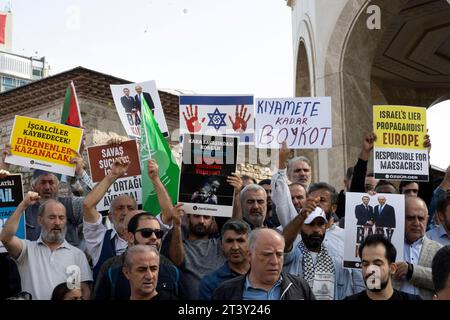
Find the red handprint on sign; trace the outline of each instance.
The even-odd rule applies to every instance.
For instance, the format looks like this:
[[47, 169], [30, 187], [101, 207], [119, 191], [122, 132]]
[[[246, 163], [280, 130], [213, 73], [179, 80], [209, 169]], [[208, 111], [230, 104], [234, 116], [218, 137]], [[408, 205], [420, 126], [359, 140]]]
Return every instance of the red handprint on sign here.
[[205, 118], [202, 118], [201, 123], [198, 120], [198, 106], [195, 106], [194, 112], [193, 113], [192, 106], [193, 105], [189, 105], [190, 106], [186, 108], [187, 117], [185, 113], [186, 112], [182, 112], [183, 115], [189, 132], [194, 133], [192, 132], [197, 132], [201, 130], [201, 125], [205, 120]]
[[229, 120], [231, 121], [233, 128], [233, 130], [240, 133], [245, 132], [247, 128], [247, 124], [251, 116], [251, 114], [248, 115], [247, 119], [245, 119], [247, 108], [242, 105], [241, 106], [240, 113], [239, 111], [239, 107], [240, 106], [236, 105], [236, 109], [235, 116], [236, 118], [234, 122], [233, 121], [231, 117], [232, 116], [229, 116]]

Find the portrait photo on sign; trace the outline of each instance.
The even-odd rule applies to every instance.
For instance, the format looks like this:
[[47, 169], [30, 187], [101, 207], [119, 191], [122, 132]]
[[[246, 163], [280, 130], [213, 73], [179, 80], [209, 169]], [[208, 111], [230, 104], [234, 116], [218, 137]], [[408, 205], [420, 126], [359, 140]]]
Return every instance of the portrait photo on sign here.
[[140, 130], [142, 119], [141, 110], [142, 106], [147, 106], [154, 116], [157, 123], [163, 135], [166, 137], [168, 136], [168, 130], [162, 106], [155, 81], [147, 81], [145, 82], [133, 83], [121, 85], [112, 85], [110, 86], [117, 112], [121, 120], [123, 126], [129, 137], [140, 137]]
[[403, 257], [405, 204], [404, 195], [392, 194], [384, 194], [380, 193], [372, 195], [365, 193], [360, 193], [346, 192], [345, 217], [345, 236], [344, 259], [344, 266], [352, 268], [361, 268], [361, 262], [358, 253], [359, 246], [368, 235], [375, 234], [382, 234], [393, 243], [397, 250], [397, 261], [402, 261]]
[[227, 181], [227, 177], [236, 171], [237, 147], [237, 138], [233, 137], [215, 136], [197, 135], [185, 134], [183, 137], [183, 154], [180, 177], [179, 202], [184, 202], [187, 213], [192, 213], [216, 215], [231, 216], [233, 203], [234, 189]]

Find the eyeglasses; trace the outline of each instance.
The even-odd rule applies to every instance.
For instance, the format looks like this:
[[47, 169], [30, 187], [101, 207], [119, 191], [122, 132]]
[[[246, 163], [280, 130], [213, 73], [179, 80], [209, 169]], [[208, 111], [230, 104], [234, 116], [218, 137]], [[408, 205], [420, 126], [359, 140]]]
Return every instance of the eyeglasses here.
[[139, 229], [135, 231], [137, 232], [141, 232], [142, 237], [147, 238], [152, 237], [150, 236], [154, 233], [157, 238], [160, 239], [161, 239], [164, 233], [164, 231], [160, 229], [144, 228], [143, 229]]

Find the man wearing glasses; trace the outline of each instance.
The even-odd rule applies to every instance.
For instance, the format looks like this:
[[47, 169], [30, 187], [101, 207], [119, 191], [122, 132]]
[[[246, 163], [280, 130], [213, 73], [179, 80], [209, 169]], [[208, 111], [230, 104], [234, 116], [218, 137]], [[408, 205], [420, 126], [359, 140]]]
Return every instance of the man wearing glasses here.
[[[85, 197], [83, 207], [83, 231], [86, 243], [87, 252], [91, 256], [94, 267], [93, 274], [95, 282], [98, 274], [103, 263], [109, 258], [120, 255], [125, 251], [128, 245], [127, 236], [127, 225], [125, 222], [128, 215], [137, 208], [136, 200], [125, 194], [116, 197], [111, 203], [110, 212], [108, 216], [113, 224], [113, 229], [107, 230], [106, 226], [102, 223], [102, 215], [97, 211], [96, 206], [116, 180], [126, 175], [130, 162], [126, 157], [118, 157], [114, 162], [108, 175], [98, 183], [92, 191]], [[172, 209], [171, 201], [161, 181], [158, 176], [158, 164], [153, 160], [148, 160], [148, 174], [154, 186], [159, 199], [165, 199], [159, 202], [162, 210], [159, 218], [162, 223], [168, 223], [167, 216], [168, 212]]]
[[[94, 290], [94, 300], [129, 300], [131, 291], [129, 282], [122, 271], [126, 255], [126, 251], [124, 254], [108, 259], [102, 266]], [[128, 248], [138, 245], [144, 245], [154, 247], [159, 253], [161, 245], [161, 240], [164, 233], [161, 229], [159, 221], [153, 216], [150, 213], [136, 210], [131, 212], [124, 221], [128, 227], [128, 231], [127, 235], [128, 241]], [[180, 273], [178, 269], [169, 259], [162, 255], [159, 255], [159, 267], [158, 280], [156, 290], [159, 292], [164, 292], [175, 296], [179, 296], [179, 281]]]

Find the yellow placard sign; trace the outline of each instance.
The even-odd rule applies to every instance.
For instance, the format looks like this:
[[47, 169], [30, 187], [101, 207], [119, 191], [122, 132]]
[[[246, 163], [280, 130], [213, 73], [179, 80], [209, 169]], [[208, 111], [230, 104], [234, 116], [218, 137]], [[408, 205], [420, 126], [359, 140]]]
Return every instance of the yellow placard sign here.
[[375, 147], [384, 148], [407, 149], [423, 150], [426, 149], [423, 145], [426, 132], [426, 109], [421, 107], [386, 105], [376, 105], [373, 109], [373, 126], [377, 139], [375, 142]]
[[63, 174], [74, 175], [75, 165], [69, 163], [70, 159], [74, 157], [72, 149], [78, 151], [81, 143], [83, 130], [79, 128], [37, 119], [21, 116], [16, 116], [10, 140], [12, 155], [7, 157], [7, 162], [15, 164]]

